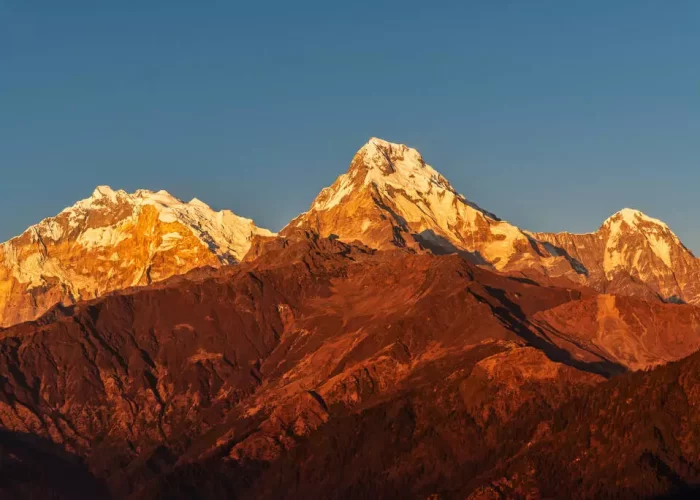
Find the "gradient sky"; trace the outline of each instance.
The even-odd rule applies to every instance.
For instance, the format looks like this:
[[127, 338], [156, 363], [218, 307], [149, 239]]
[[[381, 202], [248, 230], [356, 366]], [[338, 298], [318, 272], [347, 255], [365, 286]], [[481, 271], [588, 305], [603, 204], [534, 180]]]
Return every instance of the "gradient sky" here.
[[6, 239], [86, 196], [100, 183], [123, 189], [165, 189], [186, 201], [195, 196], [218, 208], [228, 208], [276, 231], [309, 205], [319, 190], [345, 171], [354, 153], [371, 135], [412, 146], [470, 200], [528, 230], [591, 232], [611, 213], [629, 206], [666, 221], [689, 247], [699, 252], [700, 176], [700, 2], [678, 0], [671, 2], [618, 1], [456, 2], [436, 7], [433, 2], [314, 2], [21, 0], [0, 0], [0, 239]]

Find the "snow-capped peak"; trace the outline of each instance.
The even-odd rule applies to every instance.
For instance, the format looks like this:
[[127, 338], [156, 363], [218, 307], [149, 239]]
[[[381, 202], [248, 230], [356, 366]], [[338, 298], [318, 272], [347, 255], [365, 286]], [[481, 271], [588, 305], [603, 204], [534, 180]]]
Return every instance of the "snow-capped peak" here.
[[337, 205], [354, 190], [373, 185], [382, 191], [391, 190], [404, 192], [408, 198], [415, 199], [423, 198], [431, 194], [440, 193], [447, 191], [465, 202], [464, 197], [458, 194], [445, 178], [425, 162], [418, 151], [403, 144], [392, 143], [373, 136], [356, 154], [347, 173], [340, 176], [333, 185], [323, 190], [312, 208], [318, 210], [327, 210]]
[[409, 149], [405, 144], [392, 143], [383, 139], [376, 137], [371, 137], [365, 145], [364, 148], [366, 148], [370, 146], [388, 148], [396, 148]]
[[[358, 239], [379, 248], [387, 244], [394, 244], [399, 237], [399, 245], [404, 245], [407, 238], [418, 246], [449, 252], [460, 250], [473, 253], [476, 260], [489, 262], [499, 269], [504, 268], [520, 248], [530, 249], [528, 236], [517, 228], [470, 202], [455, 190], [445, 178], [428, 164], [416, 149], [372, 137], [355, 155], [347, 172], [338, 177], [334, 184], [322, 190], [307, 213], [292, 221], [298, 228], [307, 223], [315, 227], [324, 226], [328, 232], [349, 240]], [[377, 231], [379, 227], [385, 228], [390, 219], [394, 224], [392, 231]]]
[[356, 156], [360, 155], [364, 158], [363, 165], [371, 171], [379, 171], [385, 175], [399, 174], [400, 175], [414, 175], [418, 174], [421, 177], [430, 177], [439, 174], [424, 162], [422, 157], [418, 151], [403, 144], [392, 143], [378, 138], [372, 137], [358, 152]]
[[637, 229], [646, 224], [650, 224], [661, 227], [668, 230], [670, 228], [663, 221], [648, 216], [639, 210], [628, 208], [624, 208], [611, 216], [602, 225], [607, 226], [624, 221], [629, 227]]
[[48, 218], [29, 228], [22, 234], [0, 245], [0, 274], [13, 279], [13, 295], [4, 303], [0, 302], [0, 326], [9, 319], [1, 314], [11, 309], [7, 304], [23, 304], [12, 320], [20, 321], [33, 318], [44, 312], [58, 300], [68, 303], [92, 298], [113, 290], [151, 283], [204, 266], [217, 266], [241, 261], [250, 248], [254, 235], [269, 236], [271, 232], [256, 227], [252, 220], [240, 217], [227, 210], [215, 211], [197, 198], [187, 204], [165, 191], [140, 190], [130, 193], [99, 185], [89, 197], [79, 201], [56, 216]]
[[[604, 265], [607, 274], [611, 273], [614, 269], [628, 265], [628, 253], [631, 251], [626, 243], [630, 234], [637, 234], [644, 238], [645, 244], [668, 268], [672, 267], [672, 247], [681, 245], [678, 238], [663, 221], [648, 216], [639, 210], [624, 208], [611, 216], [603, 224], [602, 228], [607, 228], [608, 232]], [[632, 259], [633, 263], [637, 261], [642, 251], [638, 245], [635, 250], [637, 257]]]
[[198, 206], [202, 208], [209, 209], [210, 209], [210, 206], [205, 203], [197, 198], [193, 198], [188, 204], [192, 206]]

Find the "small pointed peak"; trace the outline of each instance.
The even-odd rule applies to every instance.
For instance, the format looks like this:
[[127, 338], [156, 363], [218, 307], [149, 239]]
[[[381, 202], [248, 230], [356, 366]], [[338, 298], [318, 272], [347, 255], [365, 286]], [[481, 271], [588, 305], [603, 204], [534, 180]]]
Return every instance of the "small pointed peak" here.
[[615, 223], [625, 222], [629, 226], [633, 228], [638, 228], [640, 224], [652, 224], [667, 229], [669, 229], [666, 223], [658, 219], [650, 217], [641, 211], [636, 209], [628, 208], [623, 208], [604, 221], [603, 226], [609, 226]]
[[417, 167], [419, 170], [425, 167], [425, 163], [420, 153], [415, 149], [404, 144], [394, 143], [375, 137], [371, 137], [366, 144], [362, 146], [355, 156], [351, 165], [350, 172], [354, 172], [358, 170], [365, 172], [368, 170], [377, 170], [381, 172], [385, 175], [391, 175], [404, 168], [409, 165]]
[[116, 194], [109, 185], [100, 185], [95, 188], [92, 194], [93, 198], [113, 197]]
[[393, 143], [377, 137], [371, 137], [365, 145], [360, 150], [376, 150], [378, 149], [387, 152], [397, 152], [411, 150], [407, 145], [398, 143]]
[[625, 207], [617, 212], [616, 214], [618, 214], [626, 218], [628, 218], [646, 217], [646, 215], [641, 211], [636, 209]]
[[190, 205], [209, 209], [210, 207], [209, 205], [195, 197], [188, 203]]
[[402, 144], [392, 143], [383, 139], [376, 137], [371, 137], [366, 144], [371, 145], [385, 147], [390, 147], [394, 146], [397, 147], [401, 146], [406, 147], [406, 146]]
[[91, 196], [90, 200], [108, 200], [113, 202], [117, 202], [117, 193], [109, 186], [105, 185], [101, 185], [96, 187]]

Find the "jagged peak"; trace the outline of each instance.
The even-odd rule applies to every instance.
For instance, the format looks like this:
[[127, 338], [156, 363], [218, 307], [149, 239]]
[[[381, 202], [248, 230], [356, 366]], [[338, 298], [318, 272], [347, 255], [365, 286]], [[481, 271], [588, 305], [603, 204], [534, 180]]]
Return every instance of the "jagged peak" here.
[[79, 201], [74, 205], [65, 209], [64, 212], [73, 210], [77, 208], [88, 209], [92, 208], [96, 206], [101, 208], [107, 202], [117, 203], [118, 202], [127, 203], [133, 205], [153, 205], [159, 208], [188, 205], [207, 209], [211, 210], [210, 206], [197, 198], [193, 198], [190, 202], [186, 203], [180, 199], [163, 189], [156, 191], [145, 189], [139, 189], [131, 193], [121, 190], [115, 190], [107, 185], [97, 186], [90, 197]]
[[620, 250], [621, 243], [631, 234], [640, 234], [644, 236], [647, 245], [651, 250], [668, 268], [672, 268], [672, 246], [683, 245], [678, 238], [663, 221], [648, 216], [639, 210], [628, 208], [624, 208], [611, 216], [603, 224], [602, 229], [607, 229], [608, 235], [604, 265], [607, 274], [611, 272], [616, 268], [627, 265], [624, 250]]
[[403, 150], [413, 149], [404, 144], [400, 143], [395, 143], [376, 137], [370, 137], [360, 150], [367, 149], [376, 149], [376, 148], [388, 150], [394, 150], [398, 151]]
[[[216, 211], [199, 199], [194, 198], [189, 202], [182, 201], [165, 190], [153, 191], [141, 188], [132, 193], [121, 190], [115, 190], [106, 185], [99, 185], [93, 191], [91, 196], [78, 201], [73, 205], [64, 209], [56, 216], [49, 217], [27, 228], [25, 232], [1, 244], [5, 245], [28, 233], [33, 240], [39, 237], [48, 238], [55, 241], [76, 230], [80, 233], [99, 227], [115, 227], [124, 221], [136, 215], [147, 205], [157, 210], [159, 221], [167, 223], [178, 221], [198, 234], [206, 232], [215, 238], [224, 241], [230, 236], [219, 237], [222, 231], [233, 231], [235, 226], [237, 231], [248, 232], [253, 231], [257, 234], [274, 235], [275, 233], [256, 226], [253, 220], [238, 215], [229, 210]], [[91, 217], [93, 213], [100, 213], [98, 218]], [[94, 226], [96, 220], [100, 221], [98, 226]], [[87, 226], [88, 220], [92, 226]]]
[[107, 198], [112, 199], [116, 198], [117, 193], [108, 185], [99, 185], [94, 190], [91, 197], [94, 199], [98, 199]]
[[426, 165], [421, 155], [416, 149], [408, 147], [404, 144], [393, 143], [373, 136], [355, 155], [355, 159], [360, 159], [362, 162], [353, 161], [350, 171], [352, 172], [354, 167], [363, 167], [371, 171], [378, 171], [387, 176], [405, 171], [409, 171], [414, 175], [422, 170], [422, 175], [431, 175], [438, 174], [430, 166]]
[[325, 210], [335, 207], [349, 195], [357, 191], [373, 185], [381, 189], [389, 187], [402, 190], [412, 195], [429, 192], [434, 183], [457, 194], [446, 180], [437, 172], [424, 162], [422, 157], [418, 151], [403, 144], [394, 143], [372, 136], [355, 154], [347, 172], [339, 176], [333, 185], [324, 188], [314, 202], [312, 208], [318, 210]]
[[212, 209], [209, 205], [195, 197], [191, 200], [188, 204], [192, 206], [196, 206], [207, 209]]
[[387, 148], [391, 148], [408, 149], [406, 145], [398, 143], [393, 143], [377, 137], [370, 137], [370, 138], [364, 147], [372, 146], [377, 147]]

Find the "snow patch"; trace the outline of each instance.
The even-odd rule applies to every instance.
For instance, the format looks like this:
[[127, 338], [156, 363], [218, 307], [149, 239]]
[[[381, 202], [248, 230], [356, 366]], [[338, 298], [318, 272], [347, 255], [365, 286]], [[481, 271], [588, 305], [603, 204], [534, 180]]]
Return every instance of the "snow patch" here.
[[328, 210], [336, 206], [349, 194], [353, 191], [353, 180], [350, 174], [347, 173], [340, 176], [333, 187], [324, 188], [321, 192], [317, 200], [314, 204], [312, 208], [316, 210]]
[[671, 247], [667, 240], [657, 234], [650, 234], [647, 238], [651, 248], [655, 255], [664, 262], [665, 265], [670, 268], [672, 266], [671, 255]]
[[176, 247], [178, 243], [178, 240], [182, 240], [182, 235], [176, 232], [171, 232], [161, 236], [162, 242], [156, 250], [157, 252], [161, 252], [170, 250]]
[[120, 230], [119, 227], [107, 226], [106, 227], [92, 228], [87, 229], [78, 236], [77, 241], [84, 247], [90, 249], [98, 247], [113, 247], [117, 245], [122, 241], [131, 237], [131, 235]]

